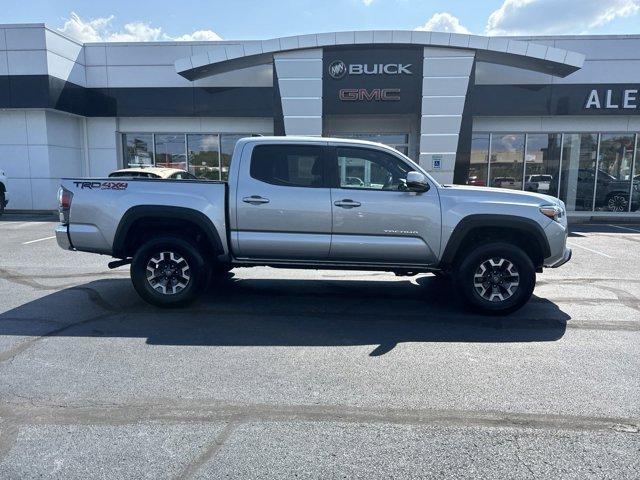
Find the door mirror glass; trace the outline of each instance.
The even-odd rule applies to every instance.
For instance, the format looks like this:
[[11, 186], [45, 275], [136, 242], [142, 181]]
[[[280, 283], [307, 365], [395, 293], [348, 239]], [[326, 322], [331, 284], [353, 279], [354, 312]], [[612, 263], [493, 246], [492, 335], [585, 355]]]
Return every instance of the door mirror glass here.
[[416, 171], [408, 172], [406, 180], [407, 189], [410, 191], [419, 192], [425, 192], [430, 188], [427, 179], [425, 175]]

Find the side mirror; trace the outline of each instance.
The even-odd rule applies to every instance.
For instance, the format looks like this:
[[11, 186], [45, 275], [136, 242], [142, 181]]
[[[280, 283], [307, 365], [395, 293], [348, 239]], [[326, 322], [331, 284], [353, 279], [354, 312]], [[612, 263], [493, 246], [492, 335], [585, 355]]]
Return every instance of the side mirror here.
[[406, 184], [409, 191], [418, 192], [425, 192], [429, 190], [430, 186], [425, 175], [416, 171], [412, 171], [407, 174]]

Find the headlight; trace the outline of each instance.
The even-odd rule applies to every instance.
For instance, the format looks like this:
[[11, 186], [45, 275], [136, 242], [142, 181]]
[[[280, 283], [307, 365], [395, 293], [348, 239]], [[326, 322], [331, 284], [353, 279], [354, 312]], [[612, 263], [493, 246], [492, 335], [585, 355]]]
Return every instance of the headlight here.
[[539, 209], [542, 214], [555, 221], [558, 221], [564, 216], [565, 212], [563, 208], [559, 206], [555, 205], [549, 205], [547, 206], [543, 206]]

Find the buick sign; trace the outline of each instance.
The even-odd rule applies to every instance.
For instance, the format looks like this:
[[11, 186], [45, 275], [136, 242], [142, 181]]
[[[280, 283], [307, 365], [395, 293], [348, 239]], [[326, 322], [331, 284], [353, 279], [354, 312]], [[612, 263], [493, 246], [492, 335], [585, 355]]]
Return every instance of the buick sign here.
[[410, 70], [411, 64], [391, 63], [389, 64], [350, 64], [348, 70], [350, 75], [377, 75], [381, 74], [394, 75], [398, 75], [402, 74], [411, 75], [412, 73]]
[[346, 74], [347, 70], [345, 63], [341, 60], [336, 60], [330, 64], [329, 69], [329, 73], [332, 78], [337, 79], [343, 78]]
[[334, 60], [329, 66], [329, 73], [332, 78], [337, 79], [343, 78], [347, 73], [350, 75], [408, 75], [413, 75], [411, 70], [412, 64], [395, 63], [381, 64], [365, 64], [357, 63], [346, 65], [344, 61], [340, 60]]

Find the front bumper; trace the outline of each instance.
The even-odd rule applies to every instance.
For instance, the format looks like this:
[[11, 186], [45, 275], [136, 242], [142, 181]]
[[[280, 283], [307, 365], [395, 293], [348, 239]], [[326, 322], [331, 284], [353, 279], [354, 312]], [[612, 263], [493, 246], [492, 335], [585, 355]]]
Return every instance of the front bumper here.
[[55, 234], [56, 240], [58, 244], [62, 249], [67, 250], [74, 250], [70, 241], [68, 233], [68, 225], [58, 225], [55, 229]]
[[548, 265], [545, 265], [546, 267], [551, 268], [557, 268], [563, 265], [569, 261], [571, 260], [572, 255], [572, 251], [570, 248], [566, 247], [562, 258], [556, 262], [552, 264]]

